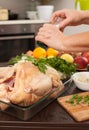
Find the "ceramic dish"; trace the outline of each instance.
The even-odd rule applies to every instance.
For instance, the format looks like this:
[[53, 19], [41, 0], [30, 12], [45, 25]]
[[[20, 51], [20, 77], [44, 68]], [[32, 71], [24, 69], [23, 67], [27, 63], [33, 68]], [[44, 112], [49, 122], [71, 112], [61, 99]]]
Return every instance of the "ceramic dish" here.
[[72, 79], [74, 82], [77, 88], [79, 88], [81, 90], [85, 91], [89, 91], [89, 72], [88, 71], [84, 71], [82, 72], [76, 72], [76, 73], [72, 75]]
[[[27, 120], [31, 118], [44, 108], [49, 104], [55, 100], [56, 98], [60, 96], [65, 92], [71, 87], [71, 83], [70, 80], [68, 80], [64, 83], [63, 84], [63, 85], [58, 87], [58, 88], [55, 89], [50, 93], [38, 101], [34, 104], [30, 106], [26, 107], [21, 107], [17, 105], [13, 104], [10, 104], [3, 101], [0, 101], [0, 106], [1, 104], [7, 109], [1, 109], [1, 111], [13, 116], [14, 116], [22, 120]], [[58, 91], [59, 90], [61, 91]]]

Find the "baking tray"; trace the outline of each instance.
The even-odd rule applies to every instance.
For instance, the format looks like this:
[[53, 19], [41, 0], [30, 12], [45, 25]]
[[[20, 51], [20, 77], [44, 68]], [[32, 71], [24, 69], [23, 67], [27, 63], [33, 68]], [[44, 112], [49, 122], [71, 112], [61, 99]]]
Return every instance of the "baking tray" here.
[[[71, 81], [70, 79], [66, 81], [62, 84], [64, 85], [61, 85], [57, 88], [56, 88], [51, 92], [45, 96], [35, 103], [34, 104], [27, 107], [21, 107], [17, 105], [12, 104], [4, 102], [5, 101], [0, 101], [0, 104], [4, 105], [6, 108], [5, 110], [1, 109], [0, 111], [4, 112], [10, 115], [18, 118], [25, 121], [26, 120], [30, 119], [31, 118], [44, 108], [49, 104], [53, 102], [56, 98], [60, 96], [68, 90], [71, 86]], [[60, 92], [57, 91], [60, 89]], [[56, 95], [55, 93], [56, 91]]]

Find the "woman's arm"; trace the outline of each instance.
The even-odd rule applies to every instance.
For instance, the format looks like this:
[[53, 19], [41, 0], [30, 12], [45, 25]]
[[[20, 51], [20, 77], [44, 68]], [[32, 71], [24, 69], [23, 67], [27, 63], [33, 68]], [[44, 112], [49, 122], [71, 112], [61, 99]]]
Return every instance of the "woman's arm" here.
[[62, 30], [67, 26], [74, 26], [82, 24], [89, 24], [89, 11], [79, 11], [67, 9], [62, 9], [64, 10], [61, 10], [54, 12], [52, 16], [51, 17], [50, 21], [51, 23], [55, 23], [56, 19], [60, 18], [63, 20], [59, 21], [61, 31]]
[[36, 40], [39, 41], [43, 42], [45, 44], [49, 47], [55, 48], [56, 49], [60, 51], [80, 51], [78, 52], [83, 51], [89, 51], [89, 32], [85, 32], [81, 33], [68, 36], [64, 35], [63, 32], [62, 32], [57, 28], [53, 25], [51, 24], [44, 24], [43, 27], [40, 28], [38, 33], [36, 37]]
[[[83, 51], [81, 52], [85, 51], [89, 51], [89, 32], [84, 32], [82, 33], [76, 34], [68, 36], [63, 40], [63, 50], [66, 51], [74, 51], [72, 52], [77, 51], [78, 52]], [[59, 49], [60, 51], [60, 46]]]

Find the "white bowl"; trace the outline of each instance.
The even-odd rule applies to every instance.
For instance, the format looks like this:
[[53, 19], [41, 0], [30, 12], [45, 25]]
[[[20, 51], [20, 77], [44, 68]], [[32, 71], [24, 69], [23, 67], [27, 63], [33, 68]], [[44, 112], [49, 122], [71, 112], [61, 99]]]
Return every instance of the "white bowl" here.
[[89, 72], [88, 72], [82, 71], [84, 72], [76, 72], [76, 73], [71, 76], [73, 77], [71, 77], [74, 82], [77, 88], [78, 87], [80, 89], [84, 91], [89, 91]]

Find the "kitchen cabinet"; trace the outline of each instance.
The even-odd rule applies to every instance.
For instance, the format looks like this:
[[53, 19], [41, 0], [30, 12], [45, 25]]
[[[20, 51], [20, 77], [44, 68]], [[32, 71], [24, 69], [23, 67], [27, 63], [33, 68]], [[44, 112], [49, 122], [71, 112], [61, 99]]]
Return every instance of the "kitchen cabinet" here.
[[37, 20], [12, 20], [8, 21], [1, 21], [0, 24], [0, 62], [2, 62], [7, 61], [13, 57], [17, 56], [15, 55], [21, 55], [19, 54], [24, 53], [28, 51], [28, 50], [32, 50], [36, 47], [35, 36], [38, 31], [38, 30], [43, 23], [43, 21]]

